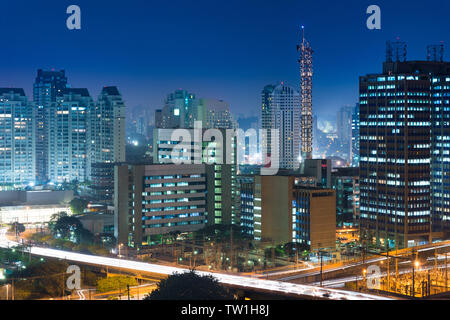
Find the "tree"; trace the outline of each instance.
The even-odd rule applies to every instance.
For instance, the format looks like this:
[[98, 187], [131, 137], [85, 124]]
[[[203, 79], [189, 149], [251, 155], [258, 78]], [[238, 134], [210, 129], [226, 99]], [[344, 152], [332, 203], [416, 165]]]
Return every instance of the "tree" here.
[[87, 230], [83, 226], [80, 220], [73, 216], [68, 216], [66, 212], [61, 212], [52, 216], [49, 223], [49, 228], [55, 238], [72, 241], [78, 243], [91, 243], [94, 238], [92, 234]]
[[19, 269], [13, 272], [8, 278], [22, 279], [24, 280], [16, 280], [15, 285], [15, 298], [28, 300], [37, 299], [44, 297], [57, 297], [65, 293], [65, 281], [63, 281], [63, 277], [67, 269], [68, 265], [65, 261], [56, 261], [48, 260], [33, 263], [24, 268]]
[[73, 214], [77, 215], [82, 214], [87, 207], [89, 203], [89, 201], [82, 199], [78, 198], [74, 198], [70, 203], [70, 208]]
[[233, 295], [228, 290], [219, 284], [217, 279], [212, 276], [201, 276], [192, 270], [190, 272], [180, 273], [176, 273], [161, 281], [158, 285], [157, 289], [153, 291], [150, 295], [146, 296], [145, 300], [233, 300]]
[[17, 236], [18, 235], [21, 233], [25, 232], [25, 226], [22, 224], [18, 222], [13, 222], [15, 223], [12, 223], [9, 229], [10, 232], [14, 232]]

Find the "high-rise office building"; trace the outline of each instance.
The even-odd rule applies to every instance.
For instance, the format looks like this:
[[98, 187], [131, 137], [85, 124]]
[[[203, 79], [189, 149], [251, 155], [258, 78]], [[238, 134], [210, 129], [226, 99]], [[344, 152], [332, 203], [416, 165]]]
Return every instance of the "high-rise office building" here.
[[47, 151], [48, 147], [48, 114], [50, 104], [56, 101], [56, 97], [67, 87], [67, 78], [64, 70], [58, 71], [46, 71], [39, 69], [33, 87], [33, 99], [36, 110], [35, 114], [36, 146], [36, 180], [40, 183], [45, 183], [48, 179], [48, 155]]
[[434, 63], [440, 70], [433, 72], [431, 79], [431, 128], [431, 199], [432, 221], [432, 231], [440, 233], [435, 238], [446, 239], [450, 236], [450, 63]]
[[89, 174], [89, 162], [88, 158], [90, 149], [88, 141], [90, 141], [89, 132], [89, 114], [94, 107], [94, 103], [87, 89], [80, 89], [70, 88], [62, 91], [57, 97], [56, 102], [51, 104], [49, 108], [48, 127], [48, 176], [50, 181], [58, 183], [76, 181], [83, 182], [88, 180]]
[[450, 139], [446, 122], [448, 107], [448, 85], [450, 70], [450, 64], [438, 61], [406, 61], [406, 44], [398, 44], [395, 48], [388, 42], [387, 59], [383, 66], [383, 73], [360, 77], [360, 154], [361, 224], [364, 240], [375, 241], [382, 246], [397, 247], [401, 248], [431, 241], [431, 217], [433, 217], [433, 226], [438, 225], [445, 220], [448, 203], [445, 195], [449, 192], [445, 182], [446, 164], [448, 149], [446, 140]]
[[[299, 158], [300, 154], [300, 94], [292, 87], [281, 84], [277, 86], [270, 85], [265, 87], [262, 92], [262, 129], [268, 130], [266, 138], [268, 140], [262, 143], [267, 146], [263, 155], [265, 165], [270, 162], [270, 158], [278, 156], [280, 168], [285, 169], [298, 169], [300, 164]], [[276, 137], [271, 137], [270, 129], [275, 129], [279, 130], [279, 141], [275, 142]]]
[[32, 105], [28, 101], [23, 89], [15, 88], [0, 88], [0, 184], [8, 187], [21, 187], [28, 184], [35, 183], [36, 176], [35, 167], [35, 140], [34, 121], [35, 111]]

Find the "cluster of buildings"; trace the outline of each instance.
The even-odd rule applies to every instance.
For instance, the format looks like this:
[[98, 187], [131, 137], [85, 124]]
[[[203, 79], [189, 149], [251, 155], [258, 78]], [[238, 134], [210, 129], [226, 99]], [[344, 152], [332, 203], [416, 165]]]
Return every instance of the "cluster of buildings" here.
[[91, 96], [87, 88], [70, 88], [64, 71], [47, 71], [39, 70], [33, 88], [33, 99], [29, 101], [22, 88], [0, 88], [0, 184], [3, 189], [48, 184], [58, 184], [75, 181], [83, 182], [91, 181], [92, 166], [98, 163], [113, 163], [125, 160], [125, 105], [117, 87], [104, 87], [96, 102]]
[[[406, 44], [400, 42], [388, 43], [387, 58], [381, 73], [362, 76], [359, 81], [360, 99], [356, 106], [340, 108], [337, 119], [338, 136], [351, 166], [337, 168], [331, 159], [312, 159], [313, 135], [317, 128], [312, 113], [312, 50], [304, 36], [300, 46], [300, 91], [283, 83], [266, 85], [261, 92], [261, 128], [265, 133], [256, 141], [244, 140], [243, 147], [238, 140], [238, 126], [225, 101], [197, 98], [195, 94], [180, 89], [168, 95], [162, 108], [155, 111], [152, 149], [153, 159], [145, 163], [125, 162], [125, 104], [117, 87], [104, 87], [96, 101], [85, 88], [71, 88], [63, 71], [39, 71], [34, 85], [33, 100], [28, 100], [22, 88], [0, 88], [0, 185], [3, 190], [18, 188], [26, 185], [89, 181], [91, 197], [110, 206], [115, 213], [106, 220], [85, 222], [113, 231], [119, 243], [136, 248], [152, 244], [160, 235], [175, 232], [192, 232], [211, 225], [239, 225], [244, 234], [255, 240], [272, 244], [298, 243], [315, 250], [336, 251], [336, 227], [343, 226], [359, 227], [362, 241], [374, 243], [387, 248], [401, 248], [449, 238], [450, 227], [450, 63], [443, 61], [443, 47], [429, 46], [427, 61], [406, 61]], [[239, 158], [239, 152], [261, 154], [261, 163], [257, 166], [249, 166]], [[267, 175], [263, 170], [276, 164], [276, 172]], [[67, 194], [60, 204], [67, 207]], [[43, 207], [49, 203], [36, 203]]]
[[[123, 163], [115, 166], [114, 196], [115, 218], [115, 235], [120, 243], [133, 247], [147, 246], [157, 240], [159, 235], [174, 232], [192, 232], [208, 226], [222, 224], [240, 226], [243, 233], [252, 239], [274, 245], [293, 243], [303, 244], [314, 250], [325, 250], [334, 251], [336, 247], [336, 190], [332, 188], [335, 180], [341, 186], [338, 191], [347, 200], [339, 202], [348, 220], [353, 221], [356, 210], [353, 206], [353, 191], [358, 187], [354, 172], [336, 176], [332, 174], [331, 160], [312, 159], [312, 49], [304, 38], [299, 48], [300, 54], [301, 84], [300, 91], [283, 83], [264, 86], [261, 95], [261, 128], [266, 132], [258, 142], [245, 141], [243, 146], [237, 142], [237, 126], [226, 102], [209, 99], [198, 99], [195, 94], [180, 89], [168, 95], [163, 108], [155, 111], [155, 128], [153, 134], [153, 163], [139, 164]], [[248, 149], [251, 142], [259, 145], [253, 149], [261, 153], [263, 162], [260, 166], [248, 168], [238, 159], [239, 148]], [[275, 174], [265, 175], [262, 168], [273, 165], [276, 156], [278, 166]]]

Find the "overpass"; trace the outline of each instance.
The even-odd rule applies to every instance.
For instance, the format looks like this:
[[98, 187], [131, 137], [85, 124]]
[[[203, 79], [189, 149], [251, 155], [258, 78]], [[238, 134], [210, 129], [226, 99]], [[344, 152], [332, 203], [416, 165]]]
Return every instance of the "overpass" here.
[[[342, 300], [390, 300], [392, 299], [374, 295], [348, 291], [324, 288], [315, 286], [303, 285], [285, 282], [261, 279], [228, 274], [197, 271], [201, 275], [209, 275], [215, 277], [221, 283], [225, 285], [243, 289], [254, 290], [259, 290], [262, 292], [269, 292], [284, 295], [295, 296], [302, 299], [319, 299]], [[188, 269], [141, 262], [114, 258], [77, 253], [54, 249], [44, 248], [33, 246], [28, 249], [30, 254], [43, 257], [54, 258], [71, 261], [75, 263], [80, 263], [113, 268], [122, 269], [153, 274], [168, 275], [176, 273], [181, 273], [189, 271]], [[19, 243], [11, 241], [6, 238], [6, 228], [0, 231], [0, 247], [6, 248], [15, 247]]]

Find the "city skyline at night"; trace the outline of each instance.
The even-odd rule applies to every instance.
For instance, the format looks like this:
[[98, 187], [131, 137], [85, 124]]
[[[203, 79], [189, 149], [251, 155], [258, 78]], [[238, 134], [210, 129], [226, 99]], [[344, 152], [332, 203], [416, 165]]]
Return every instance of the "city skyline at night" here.
[[[147, 1], [81, 0], [16, 1], [0, 2], [2, 42], [0, 53], [0, 300], [109, 300], [139, 300], [149, 309], [141, 315], [162, 313], [166, 319], [271, 318], [281, 310], [272, 306], [305, 300], [450, 300], [449, 264], [450, 252], [450, 68], [448, 15], [450, 0], [419, 1], [357, 0], [330, 1], [182, 0]], [[333, 308], [333, 315], [355, 316], [348, 307], [342, 312]]]

